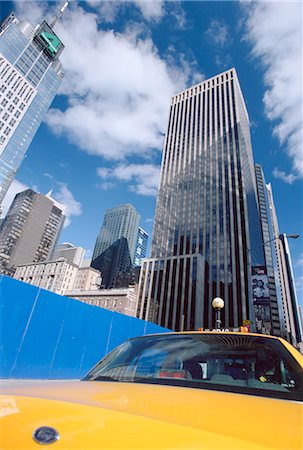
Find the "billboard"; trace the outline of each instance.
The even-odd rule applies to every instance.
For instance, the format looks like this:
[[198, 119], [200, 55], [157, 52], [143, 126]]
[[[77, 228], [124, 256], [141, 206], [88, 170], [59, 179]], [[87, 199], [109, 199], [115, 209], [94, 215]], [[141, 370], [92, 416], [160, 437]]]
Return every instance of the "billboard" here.
[[266, 267], [261, 266], [257, 267], [252, 267], [252, 287], [253, 297], [254, 309], [256, 324], [256, 331], [265, 334], [271, 334], [272, 325], [271, 324], [271, 312], [270, 308], [269, 287], [268, 278], [266, 270]]
[[254, 303], [259, 304], [268, 303], [269, 301], [269, 289], [268, 278], [265, 267], [253, 267], [252, 270], [252, 283], [253, 297]]

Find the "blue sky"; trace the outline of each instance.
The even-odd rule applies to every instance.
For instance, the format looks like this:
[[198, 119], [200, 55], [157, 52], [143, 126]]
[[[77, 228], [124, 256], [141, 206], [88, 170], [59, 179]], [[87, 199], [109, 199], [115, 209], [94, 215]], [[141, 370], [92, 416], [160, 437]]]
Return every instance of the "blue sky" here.
[[[281, 233], [300, 233], [300, 239], [290, 241], [299, 299], [303, 307], [303, 225], [302, 99], [302, 2], [238, 2], [228, 1], [164, 2], [160, 1], [108, 2], [90, 0], [86, 2], [72, 2], [55, 29], [66, 46], [61, 58], [66, 75], [60, 91], [29, 149], [5, 202], [7, 208], [15, 193], [30, 185], [43, 194], [53, 188], [53, 196], [66, 205], [68, 218], [60, 239], [85, 247], [90, 256], [106, 209], [127, 202], [132, 203], [141, 215], [141, 226], [151, 235], [162, 149], [168, 116], [170, 97], [181, 90], [232, 67], [236, 68], [249, 114], [255, 162], [262, 164], [267, 182], [272, 185]], [[63, 2], [27, 1], [1, 2], [1, 16], [5, 16], [12, 9], [35, 25], [44, 17], [49, 19]]]

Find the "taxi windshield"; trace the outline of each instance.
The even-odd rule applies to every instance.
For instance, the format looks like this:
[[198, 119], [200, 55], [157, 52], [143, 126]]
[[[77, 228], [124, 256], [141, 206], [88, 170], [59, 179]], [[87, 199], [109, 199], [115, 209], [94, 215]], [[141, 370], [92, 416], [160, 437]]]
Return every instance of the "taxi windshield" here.
[[148, 383], [225, 391], [292, 400], [303, 400], [303, 376], [302, 369], [295, 359], [278, 339], [265, 338], [258, 336], [230, 334], [172, 334], [166, 335], [148, 336], [129, 340], [118, 347], [103, 359], [96, 366], [84, 379], [91, 381], [108, 381]]

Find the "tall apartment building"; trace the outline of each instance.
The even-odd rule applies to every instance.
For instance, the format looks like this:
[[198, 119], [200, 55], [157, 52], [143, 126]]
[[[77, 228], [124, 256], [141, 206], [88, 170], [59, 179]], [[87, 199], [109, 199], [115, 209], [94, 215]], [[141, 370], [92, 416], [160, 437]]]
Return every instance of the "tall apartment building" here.
[[252, 329], [256, 329], [252, 289], [253, 269], [265, 265], [253, 159], [247, 111], [235, 69], [230, 69], [172, 97], [167, 131], [163, 152], [159, 192], [157, 201], [150, 259], [143, 262], [139, 283], [138, 316], [174, 330], [205, 328], [214, 327], [215, 313], [211, 301], [218, 296], [224, 299], [223, 320], [224, 327], [238, 327], [245, 323], [250, 323]]
[[303, 341], [303, 333], [302, 324], [300, 318], [299, 308], [296, 291], [293, 271], [290, 251], [286, 234], [280, 234], [276, 212], [271, 185], [272, 184], [266, 184], [269, 201], [271, 218], [273, 230], [273, 235], [277, 238], [273, 241], [274, 247], [274, 253], [276, 261], [275, 275], [277, 288], [277, 296], [281, 299], [282, 323], [286, 339], [295, 346]]
[[48, 195], [44, 195], [37, 193], [30, 189], [17, 194], [5, 218], [0, 231], [0, 273], [13, 274], [17, 266], [34, 262], [47, 261], [57, 241], [65, 219], [63, 212], [64, 207], [58, 203]]
[[27, 21], [19, 20], [13, 12], [0, 23], [0, 203], [1, 203], [24, 158], [28, 148], [36, 133], [59, 88], [61, 82], [64, 76], [59, 58], [64, 46], [52, 28], [58, 18], [63, 12], [65, 5], [56, 17], [51, 21], [50, 25], [45, 21], [35, 27]]
[[141, 262], [145, 257], [146, 259], [147, 249], [148, 237], [148, 233], [140, 227], [139, 226], [137, 240], [134, 258], [134, 265], [135, 267], [139, 267], [141, 266]]
[[[283, 310], [279, 295], [280, 284], [275, 278], [275, 270], [277, 270], [277, 263], [274, 248], [275, 237], [270, 210], [270, 205], [262, 165], [256, 164], [255, 167], [257, 188], [261, 223], [263, 244], [265, 256], [265, 267], [259, 268], [263, 272], [259, 278], [259, 282], [262, 281], [268, 283], [268, 289], [262, 289], [262, 296], [254, 299], [256, 319], [256, 331], [280, 336], [284, 336], [283, 314]], [[250, 250], [254, 253], [254, 248]]]
[[96, 241], [92, 259], [91, 266], [100, 271], [102, 275], [103, 284], [105, 288], [114, 287], [117, 276], [120, 271], [127, 271], [134, 265], [134, 257], [136, 248], [138, 231], [140, 216], [132, 204], [127, 204], [118, 206], [106, 211], [101, 229]]
[[56, 246], [51, 257], [52, 260], [56, 260], [60, 258], [64, 258], [67, 263], [71, 263], [76, 265], [80, 267], [82, 265], [85, 253], [85, 249], [81, 247], [74, 246], [73, 244], [69, 243], [63, 243]]

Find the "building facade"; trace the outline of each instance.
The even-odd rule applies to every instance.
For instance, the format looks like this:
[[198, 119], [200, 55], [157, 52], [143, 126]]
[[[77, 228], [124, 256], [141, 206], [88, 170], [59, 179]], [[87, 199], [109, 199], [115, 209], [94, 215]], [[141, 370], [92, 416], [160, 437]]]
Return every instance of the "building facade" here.
[[56, 246], [51, 257], [51, 259], [56, 260], [60, 258], [64, 258], [66, 262], [75, 264], [76, 265], [80, 267], [82, 265], [85, 253], [85, 249], [81, 247], [74, 246], [73, 244], [69, 243], [63, 243]]
[[84, 268], [80, 268], [75, 264], [66, 261], [62, 258], [58, 260], [22, 265], [18, 266], [15, 271], [14, 278], [19, 280], [62, 295], [67, 295], [67, 293], [73, 290], [81, 291], [94, 290], [99, 289], [100, 279], [100, 272], [90, 267]]
[[102, 280], [101, 275], [99, 271], [90, 267], [80, 267], [78, 270], [74, 285], [72, 289], [74, 290], [89, 291], [95, 290], [99, 289], [101, 284], [102, 284]]
[[286, 234], [280, 234], [274, 201], [271, 184], [266, 185], [268, 194], [273, 231], [273, 235], [275, 236], [273, 253], [274, 253], [276, 262], [275, 275], [277, 290], [277, 296], [281, 299], [282, 323], [285, 338], [294, 345], [296, 346], [300, 344], [302, 349], [303, 332], [300, 317], [299, 308], [296, 291], [293, 271], [290, 251], [287, 236]]
[[140, 227], [139, 226], [137, 240], [134, 258], [134, 265], [135, 267], [139, 267], [141, 266], [141, 262], [145, 257], [146, 259], [147, 251], [148, 237], [148, 233]]
[[58, 203], [48, 195], [43, 195], [28, 189], [16, 195], [14, 200], [5, 218], [0, 231], [0, 273], [13, 274], [17, 266], [37, 262], [47, 261], [59, 237], [65, 218], [63, 213], [64, 207]]
[[[212, 307], [212, 300], [218, 296], [224, 299], [223, 327], [237, 327], [247, 323], [255, 329], [255, 318], [252, 297], [252, 268], [265, 265], [252, 150], [248, 115], [235, 69], [231, 69], [172, 97], [168, 125], [163, 152], [159, 192], [157, 201], [150, 259], [143, 262], [140, 278], [137, 316], [146, 320], [151, 320], [165, 327], [177, 330], [214, 327], [215, 313]], [[259, 249], [252, 253], [248, 250], [253, 247]]]
[[[262, 282], [268, 285], [268, 289], [264, 289], [260, 291], [263, 296], [254, 298], [254, 303], [256, 319], [256, 331], [267, 334], [271, 334], [279, 336], [284, 336], [283, 314], [283, 310], [279, 295], [279, 291], [280, 287], [275, 278], [275, 271], [277, 268], [277, 264], [274, 249], [274, 242], [275, 238], [270, 209], [270, 205], [262, 165], [256, 164], [255, 167], [257, 188], [261, 223], [263, 244], [265, 259], [265, 267], [259, 269], [263, 272], [259, 277], [259, 280], [256, 280], [255, 285]], [[253, 248], [250, 252], [254, 252]]]
[[0, 23], [0, 203], [1, 203], [24, 158], [28, 148], [54, 98], [64, 76], [59, 58], [64, 46], [52, 29], [45, 21], [35, 27], [26, 21], [20, 20], [12, 13]]
[[76, 265], [68, 263], [62, 260], [57, 261], [50, 261], [17, 266], [14, 276], [14, 278], [23, 282], [34, 285], [47, 290], [63, 295], [66, 290], [70, 290], [74, 287], [78, 271], [78, 267]]
[[137, 239], [140, 216], [132, 204], [125, 204], [106, 211], [101, 229], [96, 241], [92, 259], [91, 266], [101, 272], [104, 286], [106, 288], [114, 287], [117, 276], [119, 272], [127, 271], [133, 266]]
[[117, 289], [104, 289], [96, 291], [74, 291], [66, 292], [67, 296], [95, 306], [100, 307], [123, 314], [134, 317], [136, 314], [136, 306], [137, 294], [134, 286], [129, 288]]

